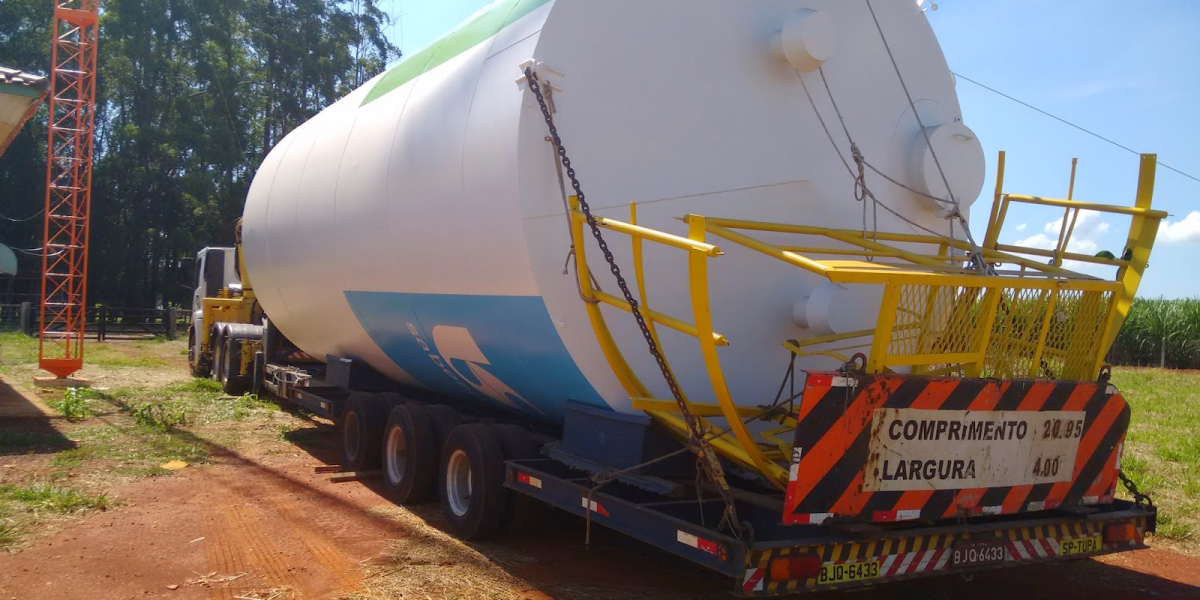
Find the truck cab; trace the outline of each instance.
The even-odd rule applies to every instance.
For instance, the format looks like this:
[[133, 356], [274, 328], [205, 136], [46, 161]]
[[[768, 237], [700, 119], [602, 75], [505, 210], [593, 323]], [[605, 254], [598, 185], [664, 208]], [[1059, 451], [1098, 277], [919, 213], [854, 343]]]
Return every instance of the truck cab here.
[[195, 372], [198, 362], [197, 357], [202, 356], [201, 346], [204, 336], [197, 333], [205, 331], [204, 302], [207, 297], [215, 297], [223, 290], [234, 290], [242, 287], [237, 272], [237, 253], [234, 247], [206, 247], [198, 252], [195, 262], [194, 288], [192, 304], [192, 325], [189, 330], [189, 360]]

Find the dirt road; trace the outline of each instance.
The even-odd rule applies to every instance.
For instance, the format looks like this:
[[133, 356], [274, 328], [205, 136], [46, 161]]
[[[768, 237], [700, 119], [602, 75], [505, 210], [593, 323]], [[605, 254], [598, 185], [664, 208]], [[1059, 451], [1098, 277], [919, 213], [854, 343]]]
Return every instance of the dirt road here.
[[[333, 457], [333, 432], [324, 429], [295, 440], [300, 445], [235, 452], [208, 443], [213, 464], [187, 468], [173, 476], [142, 479], [114, 492], [123, 502], [117, 509], [92, 515], [14, 554], [0, 555], [0, 598], [26, 600], [98, 600], [159, 597], [179, 599], [392, 598], [497, 598], [562, 599], [727, 598], [729, 588], [724, 579], [616, 534], [599, 534], [592, 549], [582, 548], [582, 523], [569, 516], [551, 517], [540, 531], [495, 543], [464, 546], [438, 531], [439, 515], [434, 507], [418, 508], [416, 514], [394, 506], [364, 483], [331, 484], [312, 467]], [[1154, 548], [1137, 553], [1048, 567], [1022, 568], [977, 575], [971, 582], [958, 577], [903, 583], [863, 592], [818, 596], [822, 598], [891, 599], [1069, 600], [1074, 598], [1200, 600], [1200, 560]]]

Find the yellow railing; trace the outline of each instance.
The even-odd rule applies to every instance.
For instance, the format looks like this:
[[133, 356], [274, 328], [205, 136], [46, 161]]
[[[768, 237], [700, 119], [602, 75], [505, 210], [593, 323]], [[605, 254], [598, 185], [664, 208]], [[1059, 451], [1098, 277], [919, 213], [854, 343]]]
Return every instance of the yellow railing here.
[[[639, 288], [639, 309], [654, 339], [659, 340], [656, 325], [664, 325], [696, 337], [702, 349], [719, 405], [715, 407], [692, 404], [685, 396], [683, 400], [692, 414], [700, 417], [722, 415], [734, 437], [720, 436], [713, 439], [712, 446], [724, 456], [760, 473], [775, 482], [785, 482], [787, 474], [779, 456], [767, 456], [744, 423], [744, 411], [736, 406], [725, 383], [715, 348], [728, 342], [713, 330], [709, 307], [707, 267], [709, 258], [722, 255], [719, 249], [704, 242], [702, 232], [686, 238], [636, 226], [636, 205], [631, 210], [631, 223], [623, 223], [609, 219], [597, 218], [600, 227], [630, 235], [633, 241], [635, 277]], [[601, 302], [628, 312], [633, 310], [628, 302], [602, 293], [593, 286], [587, 260], [585, 231], [586, 218], [580, 209], [577, 198], [571, 197], [569, 203], [571, 211], [571, 229], [575, 250], [577, 278], [589, 317], [602, 350], [614, 373], [631, 398], [636, 398], [652, 417], [683, 436], [689, 431], [674, 401], [655, 400], [626, 361], [611, 335], [599, 306]], [[647, 296], [642, 258], [645, 239], [688, 252], [695, 325], [652, 311]], [[705, 423], [707, 434], [716, 435], [720, 429], [715, 424]]]
[[[837, 283], [883, 286], [883, 297], [874, 329], [782, 342], [785, 348], [799, 355], [825, 355], [848, 361], [850, 352], [867, 351], [866, 372], [881, 373], [903, 368], [912, 373], [980, 377], [1079, 380], [1094, 379], [1125, 316], [1147, 264], [1159, 222], [1168, 215], [1150, 208], [1156, 162], [1154, 155], [1143, 155], [1136, 204], [1131, 208], [1073, 201], [1074, 175], [1067, 201], [1002, 193], [1005, 155], [1001, 152], [995, 202], [982, 248], [974, 248], [966, 241], [927, 235], [859, 231], [686, 215], [687, 238], [637, 225], [637, 206], [632, 204], [629, 223], [597, 217], [597, 226], [631, 236], [639, 309], [657, 343], [659, 325], [696, 337], [717, 405], [700, 405], [683, 398], [689, 412], [703, 421], [705, 431], [714, 436], [713, 447], [728, 459], [756, 471], [781, 488], [786, 486], [791, 430], [796, 426], [795, 415], [775, 412], [766, 418], [779, 426], [754, 434], [745, 422], [761, 415], [761, 410], [738, 405], [728, 387], [717, 349], [730, 341], [714, 330], [710, 304], [708, 262], [724, 253], [708, 240], [710, 236], [743, 246]], [[632, 312], [629, 302], [596, 289], [587, 263], [586, 218], [574, 196], [569, 201], [578, 282], [596, 337], [614, 373], [637, 407], [682, 436], [689, 435], [676, 401], [653, 398], [622, 356], [606, 324], [600, 304]], [[643, 259], [646, 241], [687, 252], [692, 323], [650, 309]], [[1013, 202], [1064, 209], [1063, 224], [1056, 247], [1050, 250], [1024, 248], [998, 243], [999, 233]], [[1081, 210], [1133, 217], [1127, 243], [1121, 257], [1092, 256], [1066, 251]], [[1062, 267], [1065, 260], [1117, 267], [1116, 280], [1104, 280]], [[794, 246], [774, 245], [753, 237], [754, 232], [805, 236], [818, 242]], [[986, 275], [964, 266], [966, 252], [975, 251], [997, 269]], [[931, 251], [914, 251], [913, 246], [929, 246]]]

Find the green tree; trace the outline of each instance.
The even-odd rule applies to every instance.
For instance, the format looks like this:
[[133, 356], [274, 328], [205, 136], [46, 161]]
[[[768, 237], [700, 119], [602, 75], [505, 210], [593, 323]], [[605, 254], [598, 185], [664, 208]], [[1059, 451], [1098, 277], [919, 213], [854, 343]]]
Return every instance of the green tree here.
[[[230, 244], [251, 181], [261, 160], [287, 133], [379, 71], [400, 53], [382, 35], [389, 19], [372, 0], [102, 0], [89, 297], [92, 301], [131, 307], [188, 301], [190, 258], [204, 245]], [[0, 161], [0, 216], [21, 217], [36, 213], [44, 202], [45, 114], [36, 117]], [[42, 0], [3, 0], [0, 4], [0, 64], [31, 71], [48, 70], [52, 3]], [[41, 221], [0, 223], [0, 236], [17, 246], [40, 247]]]

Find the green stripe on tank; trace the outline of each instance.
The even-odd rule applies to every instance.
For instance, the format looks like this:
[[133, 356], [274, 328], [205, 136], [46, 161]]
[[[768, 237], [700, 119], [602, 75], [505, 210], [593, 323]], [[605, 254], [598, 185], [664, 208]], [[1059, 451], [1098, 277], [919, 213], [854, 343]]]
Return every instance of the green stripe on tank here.
[[368, 104], [496, 35], [503, 29], [552, 0], [498, 0], [453, 31], [424, 49], [405, 58], [386, 73], [368, 93], [361, 105]]

